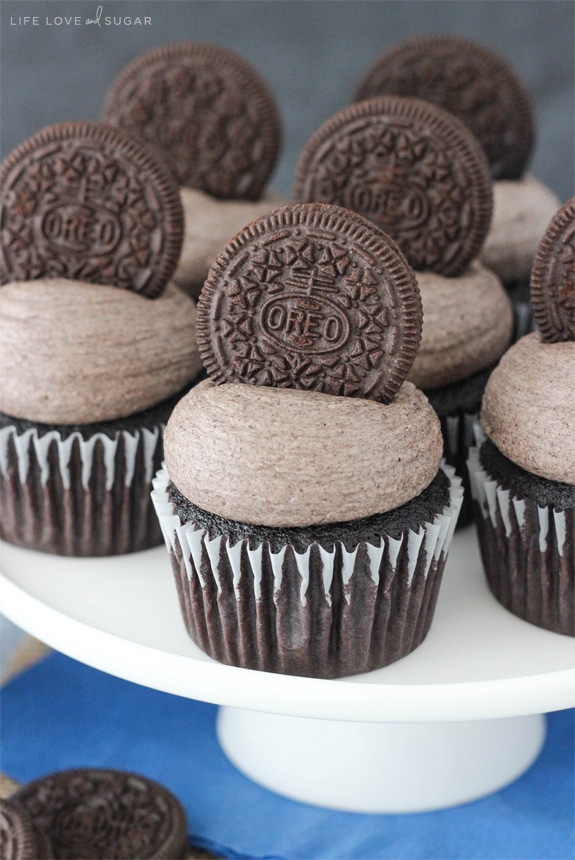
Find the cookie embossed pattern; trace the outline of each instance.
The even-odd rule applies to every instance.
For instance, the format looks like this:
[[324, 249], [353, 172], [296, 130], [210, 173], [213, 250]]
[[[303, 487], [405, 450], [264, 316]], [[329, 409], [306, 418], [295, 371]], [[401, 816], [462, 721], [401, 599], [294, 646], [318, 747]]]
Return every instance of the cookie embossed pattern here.
[[104, 121], [122, 127], [141, 137], [159, 152], [181, 186], [201, 189], [217, 198], [254, 200], [258, 198], [275, 164], [281, 139], [279, 118], [274, 100], [266, 85], [249, 63], [220, 47], [190, 43], [183, 43], [159, 48], [133, 60], [120, 75], [108, 94], [103, 111]]
[[352, 105], [329, 118], [309, 140], [300, 155], [295, 172], [293, 195], [296, 201], [331, 203], [345, 207], [366, 217], [395, 239], [415, 269], [425, 269], [451, 276], [459, 275], [476, 255], [489, 227], [492, 208], [491, 182], [480, 148], [464, 126], [446, 111], [417, 99], [382, 97]]
[[575, 199], [571, 199], [556, 213], [543, 237], [535, 259], [531, 277], [531, 297], [535, 319], [543, 340], [549, 343], [564, 341], [571, 341], [575, 339]]
[[164, 171], [137, 140], [111, 126], [86, 122], [62, 124], [45, 128], [22, 143], [3, 163], [0, 170], [1, 187], [0, 220], [2, 235], [1, 282], [30, 280], [42, 277], [58, 277], [111, 285], [136, 291], [152, 299], [161, 293], [178, 260], [183, 234], [183, 216], [177, 191]]
[[375, 61], [365, 74], [357, 89], [356, 96], [357, 101], [384, 95], [414, 97], [434, 103], [456, 116], [468, 126], [484, 149], [493, 179], [515, 179], [521, 175], [532, 152], [534, 136], [533, 116], [530, 101], [523, 84], [505, 60], [489, 49], [472, 41], [449, 35], [431, 35], [414, 38], [395, 46]]
[[0, 856], [6, 860], [52, 860], [54, 856], [50, 842], [44, 831], [38, 827], [31, 816], [25, 808], [1, 798], [0, 803]]
[[365, 397], [390, 403], [413, 362], [421, 336], [421, 304], [414, 276], [393, 240], [378, 231], [367, 229], [364, 221], [336, 207], [302, 205], [283, 208], [250, 225], [230, 243], [214, 264], [199, 300], [197, 326], [199, 351], [210, 376], [218, 383], [236, 381], [282, 387], [295, 387], [338, 395]]
[[[466, 125], [439, 105], [398, 94], [369, 98], [346, 107], [324, 122], [302, 149], [296, 168], [293, 193], [295, 199], [344, 205], [365, 217], [394, 238], [415, 271], [423, 305], [424, 320], [421, 344], [407, 378], [425, 392], [441, 420], [447, 460], [466, 481], [466, 460], [471, 437], [470, 427], [476, 418], [486, 377], [511, 340], [513, 319], [510, 302], [497, 275], [480, 264], [477, 257], [489, 229], [492, 213], [492, 181], [484, 152]], [[462, 526], [471, 520], [471, 509], [466, 497], [459, 522]]]
[[[42, 835], [51, 852], [33, 857], [76, 858], [144, 858], [183, 858], [188, 842], [186, 812], [177, 797], [161, 784], [142, 775], [126, 771], [100, 768], [77, 768], [54, 772], [22, 786], [4, 802], [7, 809], [23, 813], [32, 822], [37, 833]], [[32, 855], [15, 855], [18, 860], [32, 859]]]
[[281, 205], [286, 200], [267, 185], [278, 159], [282, 134], [280, 114], [272, 93], [255, 68], [242, 58], [222, 48], [205, 44], [183, 43], [162, 47], [137, 57], [122, 70], [108, 92], [103, 108], [104, 120], [130, 131], [158, 153], [179, 184], [185, 224], [183, 245], [173, 279], [186, 292], [197, 299], [215, 257], [230, 239], [247, 224]]
[[483, 45], [452, 35], [429, 35], [406, 40], [381, 55], [366, 72], [356, 91], [356, 100], [393, 95], [420, 99], [438, 106], [459, 118], [474, 135], [485, 153], [493, 181], [493, 218], [478, 259], [500, 277], [512, 301], [515, 315], [514, 341], [534, 328], [529, 296], [530, 271], [539, 242], [549, 221], [561, 204], [560, 198], [528, 171], [536, 140], [535, 118], [530, 96], [520, 78], [504, 58]]

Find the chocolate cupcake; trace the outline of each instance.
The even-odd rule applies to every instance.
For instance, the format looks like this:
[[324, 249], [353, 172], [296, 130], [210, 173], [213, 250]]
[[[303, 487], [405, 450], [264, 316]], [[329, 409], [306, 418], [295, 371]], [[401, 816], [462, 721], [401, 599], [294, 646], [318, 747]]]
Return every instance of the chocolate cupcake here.
[[422, 642], [430, 626], [447, 553], [461, 502], [461, 485], [451, 469], [441, 467], [442, 443], [439, 421], [423, 393], [403, 379], [416, 353], [421, 329], [421, 308], [414, 274], [394, 242], [366, 220], [338, 206], [294, 204], [246, 227], [216, 259], [198, 305], [198, 344], [209, 376], [177, 404], [165, 431], [165, 469], [155, 477], [153, 498], [171, 559], [185, 626], [197, 645], [220, 662], [271, 672], [326, 678], [367, 672], [402, 658]]
[[527, 171], [535, 140], [533, 109], [530, 97], [519, 77], [503, 58], [488, 48], [466, 39], [450, 35], [431, 35], [417, 37], [398, 44], [382, 55], [368, 68], [355, 94], [356, 101], [390, 94], [419, 98], [436, 104], [454, 114], [469, 127], [485, 151], [493, 181], [493, 218], [478, 259], [499, 276], [510, 296], [515, 313], [514, 340], [533, 329], [529, 297], [529, 280], [532, 263], [539, 243], [548, 223], [561, 203], [556, 195]]
[[480, 547], [486, 575], [493, 594], [510, 612], [529, 622], [558, 633], [575, 636], [574, 589], [575, 553], [575, 405], [572, 382], [575, 365], [575, 198], [558, 211], [549, 225], [535, 258], [531, 279], [533, 310], [539, 331], [524, 336], [508, 350], [488, 382], [482, 405], [478, 447], [470, 452], [469, 463]]
[[182, 232], [182, 217], [177, 189], [172, 179], [139, 142], [121, 130], [96, 123], [67, 123], [42, 130], [19, 146], [0, 166], [3, 192], [1, 204], [3, 263], [0, 293], [0, 362], [4, 370], [0, 384], [0, 538], [18, 546], [65, 555], [99, 556], [138, 551], [162, 542], [149, 498], [150, 481], [162, 459], [162, 430], [177, 399], [187, 391], [202, 370], [195, 339], [195, 307], [193, 301], [168, 280], [178, 258]]
[[[492, 184], [485, 156], [468, 128], [452, 114], [428, 102], [394, 95], [363, 100], [335, 114], [318, 129], [303, 149], [296, 168], [293, 197], [302, 200], [329, 201], [358, 211], [394, 237], [416, 272], [423, 305], [423, 331], [421, 343], [408, 378], [425, 392], [441, 420], [447, 460], [467, 482], [465, 465], [484, 386], [489, 373], [511, 340], [513, 322], [510, 302], [498, 277], [476, 259], [491, 222]], [[472, 509], [465, 500], [459, 524], [469, 523]]]
[[156, 48], [130, 62], [115, 80], [105, 100], [103, 115], [105, 121], [122, 127], [144, 139], [173, 174], [179, 185], [185, 220], [184, 238], [180, 258], [172, 279], [196, 299], [218, 251], [247, 223], [269, 212], [283, 202], [279, 195], [267, 190], [267, 183], [276, 163], [281, 143], [281, 123], [274, 97], [256, 70], [242, 58], [223, 48], [207, 44], [181, 43]]

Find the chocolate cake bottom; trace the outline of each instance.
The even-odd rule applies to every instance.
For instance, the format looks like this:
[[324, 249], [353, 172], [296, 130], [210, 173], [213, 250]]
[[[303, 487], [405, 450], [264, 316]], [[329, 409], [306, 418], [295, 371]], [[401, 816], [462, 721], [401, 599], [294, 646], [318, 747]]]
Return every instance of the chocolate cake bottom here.
[[470, 450], [469, 463], [477, 532], [482, 560], [489, 587], [498, 601], [516, 616], [542, 628], [575, 637], [575, 486], [548, 480], [528, 472], [505, 457], [490, 440], [484, 440], [480, 447]]
[[275, 673], [331, 678], [371, 671], [400, 659], [422, 643], [431, 624], [449, 546], [454, 530], [462, 498], [461, 481], [447, 465], [421, 495], [393, 512], [347, 523], [298, 529], [268, 529], [234, 522], [206, 513], [183, 498], [170, 481], [166, 469], [157, 474], [152, 495], [170, 555], [184, 623], [191, 638], [206, 653], [221, 663]]
[[190, 389], [187, 385], [184, 390], [155, 406], [123, 419], [84, 425], [48, 425], [0, 415], [0, 539], [18, 546], [64, 556], [108, 556], [138, 551], [162, 544], [162, 535], [150, 498], [151, 481], [163, 458], [163, 429], [177, 401]]

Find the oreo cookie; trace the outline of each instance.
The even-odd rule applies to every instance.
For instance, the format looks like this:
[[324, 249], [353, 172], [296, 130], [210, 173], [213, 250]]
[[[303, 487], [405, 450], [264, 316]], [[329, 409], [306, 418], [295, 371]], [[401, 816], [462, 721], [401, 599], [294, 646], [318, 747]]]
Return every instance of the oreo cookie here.
[[216, 198], [258, 200], [276, 163], [281, 139], [280, 119], [273, 96], [257, 72], [245, 61], [231, 52], [211, 45], [184, 43], [160, 47], [136, 59], [125, 68], [111, 88], [105, 101], [103, 116], [106, 121], [123, 127], [143, 138], [160, 153], [180, 185], [199, 189]]
[[4, 860], [51, 860], [54, 856], [50, 842], [44, 831], [36, 825], [26, 809], [16, 803], [0, 798], [0, 857]]
[[460, 118], [471, 130], [485, 151], [493, 179], [517, 179], [523, 174], [532, 152], [534, 140], [534, 125], [530, 99], [521, 81], [510, 66], [494, 52], [469, 40], [449, 35], [433, 35], [419, 37], [403, 42], [378, 58], [366, 72], [356, 92], [355, 99], [362, 100], [384, 95], [395, 95], [418, 98], [432, 102]]
[[558, 211], [552, 219], [542, 239], [533, 263], [530, 285], [533, 314], [542, 338], [546, 342], [575, 341], [575, 198], [571, 198]]
[[23, 808], [33, 820], [49, 837], [55, 857], [77, 860], [84, 858], [104, 858], [108, 860], [117, 860], [153, 858], [183, 858], [187, 844], [187, 821], [185, 811], [176, 797], [161, 785], [145, 777], [125, 771], [87, 768], [60, 771], [30, 783], [13, 795], [11, 802]]
[[395, 239], [413, 267], [451, 276], [461, 274], [478, 252], [490, 226], [492, 211], [492, 184], [484, 154], [468, 129], [448, 112], [428, 102], [395, 96], [389, 96], [363, 101], [343, 109], [326, 121], [309, 140], [300, 154], [295, 173], [293, 196], [295, 200], [336, 204], [354, 211], [367, 218]]
[[0, 165], [0, 228], [2, 240], [0, 283], [58, 277], [111, 285], [137, 292], [149, 298], [157, 297], [161, 293], [177, 265], [183, 239], [183, 212], [178, 188], [171, 175], [141, 141], [119, 128], [95, 122], [69, 122], [46, 127], [19, 145]]
[[209, 376], [217, 383], [235, 382], [303, 389], [390, 402], [410, 370], [420, 342], [422, 325], [422, 306], [415, 275], [394, 241], [364, 218], [341, 207], [316, 204], [285, 206], [250, 224], [223, 249], [211, 269], [200, 295], [197, 312], [197, 337], [200, 354]]

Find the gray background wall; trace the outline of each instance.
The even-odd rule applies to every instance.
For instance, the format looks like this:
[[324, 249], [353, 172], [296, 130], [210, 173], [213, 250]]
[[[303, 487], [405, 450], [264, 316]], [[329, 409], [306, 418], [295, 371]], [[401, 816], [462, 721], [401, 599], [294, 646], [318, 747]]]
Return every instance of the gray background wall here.
[[[18, 142], [48, 123], [70, 119], [98, 119], [105, 94], [117, 73], [135, 56], [158, 45], [179, 41], [211, 42], [235, 50], [258, 69], [278, 99], [284, 124], [284, 147], [272, 184], [288, 195], [295, 163], [303, 144], [324, 119], [349, 102], [364, 70], [384, 50], [407, 37], [430, 32], [448, 32], [474, 39], [502, 54], [520, 75], [533, 98], [539, 135], [530, 170], [554, 189], [563, 200], [573, 195], [574, 63], [574, 4], [569, 0], [327, 0], [100, 0], [1, 0], [1, 154], [3, 158]], [[102, 6], [102, 17], [151, 17], [151, 26], [86, 26], [85, 18], [95, 18], [98, 6]], [[81, 26], [47, 25], [45, 18], [80, 16]], [[17, 22], [26, 15], [39, 17], [38, 27]]]
[[[277, 96], [284, 124], [284, 147], [271, 185], [289, 196], [293, 172], [301, 148], [317, 127], [331, 114], [348, 103], [365, 69], [380, 53], [401, 40], [418, 34], [446, 32], [469, 37], [499, 52], [517, 70], [533, 99], [539, 131], [530, 170], [565, 200], [574, 195], [574, 5], [572, 0], [349, 0], [101, 0], [1, 0], [0, 11], [0, 157], [5, 157], [18, 143], [46, 124], [73, 119], [97, 119], [108, 87], [125, 64], [139, 54], [161, 44], [182, 41], [208, 42], [231, 48], [253, 64]], [[101, 4], [103, 17], [151, 17], [151, 26], [86, 26], [85, 18], [95, 18]], [[20, 633], [4, 620], [1, 626], [1, 659], [4, 664]], [[57, 17], [79, 16], [80, 26], [55, 25]], [[38, 18], [37, 27], [23, 21], [25, 16]]]

